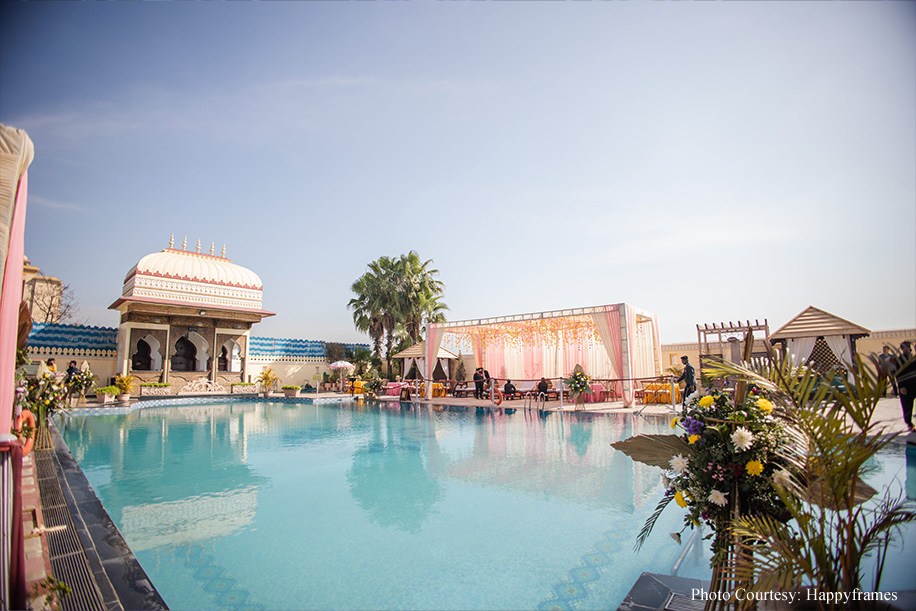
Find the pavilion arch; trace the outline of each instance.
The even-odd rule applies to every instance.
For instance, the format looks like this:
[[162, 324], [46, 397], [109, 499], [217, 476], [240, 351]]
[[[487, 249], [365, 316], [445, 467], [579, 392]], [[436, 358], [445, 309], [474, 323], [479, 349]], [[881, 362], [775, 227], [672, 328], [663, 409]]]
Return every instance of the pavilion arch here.
[[220, 354], [218, 358], [218, 371], [229, 372], [241, 372], [242, 365], [241, 356], [241, 347], [235, 340], [230, 338], [225, 341], [220, 348]]
[[160, 371], [162, 368], [162, 354], [160, 342], [150, 334], [147, 334], [137, 342], [136, 351], [132, 356], [132, 369], [140, 371], [144, 370], [151, 371]]
[[[172, 369], [175, 371], [207, 371], [208, 362], [210, 358], [209, 351], [210, 346], [204, 337], [194, 331], [192, 331], [180, 337], [175, 343], [175, 353], [172, 359]], [[187, 359], [191, 359], [191, 364], [190, 362], [186, 368], [183, 364]]]
[[210, 346], [204, 337], [195, 331], [192, 331], [187, 334], [187, 338], [195, 347], [197, 351], [197, 358], [195, 371], [207, 371], [210, 357], [209, 351]]

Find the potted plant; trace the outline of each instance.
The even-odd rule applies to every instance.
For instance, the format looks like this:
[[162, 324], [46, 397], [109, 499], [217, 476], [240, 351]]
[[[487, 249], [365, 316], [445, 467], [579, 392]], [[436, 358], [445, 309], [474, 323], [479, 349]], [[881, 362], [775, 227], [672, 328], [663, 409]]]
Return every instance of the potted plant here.
[[293, 385], [283, 385], [282, 389], [286, 397], [299, 397], [300, 395], [301, 387]]
[[97, 382], [97, 377], [88, 369], [85, 371], [76, 371], [65, 381], [68, 389], [69, 401], [70, 406], [73, 407], [80, 403], [84, 404], [85, 393]]
[[117, 386], [107, 386], [105, 387], [100, 387], [95, 389], [95, 391], [98, 401], [103, 404], [109, 403], [113, 402], [116, 396], [120, 392]]
[[56, 412], [64, 408], [66, 393], [66, 387], [60, 383], [50, 374], [44, 374], [38, 377], [22, 380], [21, 391], [16, 395], [23, 411], [27, 410], [34, 414], [36, 420], [35, 445], [36, 449], [48, 449], [52, 448], [48, 426], [50, 417]]
[[129, 401], [131, 394], [138, 383], [138, 377], [129, 374], [127, 375], [118, 375], [115, 377], [114, 386], [118, 387], [119, 393], [116, 399], [120, 402], [124, 402]]
[[281, 381], [278, 375], [273, 372], [271, 368], [265, 368], [258, 377], [257, 380], [260, 385], [264, 397], [269, 397], [271, 389], [274, 384]]
[[377, 377], [372, 377], [363, 384], [364, 389], [366, 398], [375, 399], [378, 393], [381, 389], [383, 384], [381, 379]]

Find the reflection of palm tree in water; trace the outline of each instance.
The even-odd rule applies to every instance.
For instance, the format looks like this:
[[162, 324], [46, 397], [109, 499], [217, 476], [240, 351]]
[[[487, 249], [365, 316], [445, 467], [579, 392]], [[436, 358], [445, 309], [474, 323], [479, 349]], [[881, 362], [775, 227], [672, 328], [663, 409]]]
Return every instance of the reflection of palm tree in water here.
[[[424, 415], [419, 418], [399, 417], [387, 419], [384, 438], [380, 420], [376, 420], [372, 439], [354, 452], [352, 465], [347, 475], [352, 496], [373, 522], [385, 527], [393, 526], [412, 533], [418, 532], [432, 510], [433, 505], [444, 495], [434, 473], [443, 458], [436, 439], [434, 423]], [[423, 460], [424, 449], [427, 453], [428, 469]]]

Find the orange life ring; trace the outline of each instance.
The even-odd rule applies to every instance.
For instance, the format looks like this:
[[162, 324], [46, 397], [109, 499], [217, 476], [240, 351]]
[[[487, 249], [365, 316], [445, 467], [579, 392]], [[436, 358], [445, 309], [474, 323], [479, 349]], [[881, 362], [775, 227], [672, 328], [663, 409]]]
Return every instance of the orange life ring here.
[[28, 437], [24, 439], [20, 433], [19, 437], [23, 444], [23, 456], [28, 455], [32, 449], [34, 444], [34, 439], [36, 431], [36, 426], [34, 414], [28, 410], [23, 410], [17, 419], [15, 429], [21, 430], [26, 421], [32, 429], [32, 434]]
[[495, 389], [495, 396], [493, 400], [494, 404], [498, 406], [503, 402], [503, 393], [498, 389], [499, 388]]

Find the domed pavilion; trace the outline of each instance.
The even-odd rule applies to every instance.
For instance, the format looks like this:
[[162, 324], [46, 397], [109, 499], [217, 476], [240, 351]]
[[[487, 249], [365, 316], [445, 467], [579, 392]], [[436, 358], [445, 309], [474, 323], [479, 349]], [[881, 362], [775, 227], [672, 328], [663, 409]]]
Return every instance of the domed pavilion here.
[[108, 308], [121, 311], [118, 335], [118, 373], [135, 375], [143, 382], [162, 382], [171, 384], [171, 393], [177, 393], [193, 384], [200, 388], [222, 386], [228, 390], [232, 383], [247, 381], [247, 356], [251, 326], [274, 313], [262, 309], [262, 282], [255, 272], [233, 263], [225, 255], [225, 245], [220, 255], [215, 255], [212, 242], [209, 254], [200, 252], [200, 240], [195, 251], [188, 250], [186, 237], [181, 249], [174, 248], [174, 236], [165, 250], [145, 256], [129, 270], [124, 280], [122, 296]]

